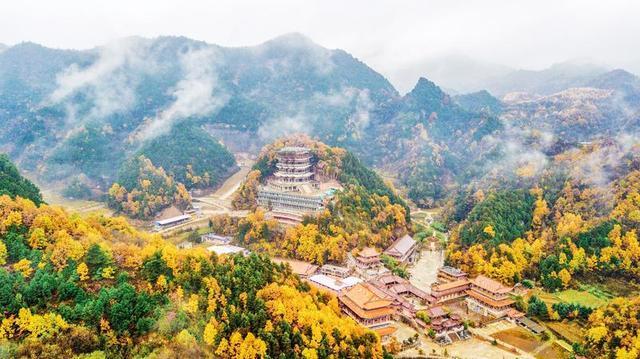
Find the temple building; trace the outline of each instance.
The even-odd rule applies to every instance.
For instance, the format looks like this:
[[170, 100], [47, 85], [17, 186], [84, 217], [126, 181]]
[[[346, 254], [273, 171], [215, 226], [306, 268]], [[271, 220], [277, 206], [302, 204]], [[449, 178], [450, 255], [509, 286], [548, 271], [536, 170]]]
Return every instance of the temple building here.
[[393, 299], [389, 297], [371, 284], [365, 283], [361, 283], [348, 289], [338, 296], [339, 301], [342, 311], [354, 319], [355, 321], [364, 326], [377, 331], [382, 335], [390, 334], [392, 330], [390, 326], [395, 312], [393, 306]]
[[466, 279], [460, 279], [451, 282], [437, 283], [433, 283], [431, 286], [431, 294], [435, 299], [436, 303], [442, 303], [451, 301], [466, 297], [467, 296], [467, 292], [470, 287], [470, 282]]
[[271, 258], [272, 262], [279, 264], [284, 264], [288, 265], [291, 269], [293, 273], [299, 276], [304, 279], [316, 274], [318, 270], [318, 266], [308, 262], [292, 259], [283, 258], [277, 257], [273, 257], [275, 258]]
[[395, 259], [401, 263], [413, 264], [418, 258], [419, 254], [417, 250], [418, 246], [418, 242], [408, 235], [404, 235], [404, 236], [400, 238], [393, 242], [391, 246], [384, 251], [384, 255], [385, 254]]
[[455, 281], [463, 279], [468, 279], [468, 274], [465, 272], [457, 268], [449, 266], [443, 266], [438, 269], [437, 276], [438, 281], [442, 283]]
[[447, 344], [462, 339], [466, 339], [470, 337], [469, 333], [466, 332], [462, 319], [459, 315], [447, 313], [442, 307], [436, 306], [427, 310], [427, 314], [431, 320], [430, 327], [434, 331], [436, 342]]
[[372, 247], [366, 247], [361, 250], [358, 253], [355, 257], [356, 266], [361, 269], [374, 269], [380, 267], [381, 265], [380, 253], [376, 249]]
[[330, 264], [324, 264], [320, 269], [320, 273], [326, 275], [335, 277], [340, 278], [345, 278], [350, 276], [352, 272], [352, 270], [346, 267], [339, 266]]
[[[408, 280], [400, 277], [391, 273], [387, 273], [370, 280], [369, 283], [384, 291], [391, 296], [401, 296], [400, 302], [407, 302], [412, 303], [406, 298], [412, 298], [419, 301], [423, 305], [432, 305], [435, 301], [434, 297], [415, 286]], [[411, 304], [411, 311], [415, 307]]]
[[309, 277], [308, 280], [309, 283], [321, 289], [329, 290], [335, 294], [337, 294], [362, 282], [361, 278], [350, 276], [344, 278], [340, 278], [327, 275], [323, 274], [316, 274]]
[[314, 166], [312, 162], [312, 155], [308, 148], [301, 147], [284, 147], [276, 153], [276, 170], [272, 177], [268, 180], [266, 185], [259, 187], [257, 201], [259, 206], [273, 212], [273, 217], [277, 219], [288, 219], [295, 222], [301, 220], [303, 215], [321, 210], [324, 206], [324, 199], [328, 195], [320, 190], [318, 182], [314, 178]]
[[472, 280], [470, 288], [467, 292], [467, 305], [470, 310], [485, 316], [490, 316], [500, 318], [507, 315], [515, 302], [510, 295], [514, 287], [508, 287], [499, 282], [481, 275]]

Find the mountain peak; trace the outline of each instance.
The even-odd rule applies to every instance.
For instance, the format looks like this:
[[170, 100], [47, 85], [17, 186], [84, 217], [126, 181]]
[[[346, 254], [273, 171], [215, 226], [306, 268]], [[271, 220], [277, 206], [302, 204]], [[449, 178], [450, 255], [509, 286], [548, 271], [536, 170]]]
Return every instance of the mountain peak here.
[[590, 81], [588, 85], [596, 88], [615, 89], [623, 89], [628, 90], [633, 89], [637, 92], [640, 88], [640, 78], [625, 70], [621, 69], [615, 69], [599, 76]]
[[637, 76], [623, 69], [615, 69], [613, 70], [608, 72], [602, 75], [607, 77], [614, 78], [628, 80], [638, 80]]
[[291, 32], [278, 36], [263, 43], [263, 45], [289, 48], [308, 47], [314, 47], [323, 48], [308, 37], [303, 34], [296, 32]]
[[299, 32], [290, 32], [275, 37], [269, 41], [298, 41], [309, 42], [313, 42], [310, 38]]
[[420, 77], [413, 89], [406, 95], [410, 97], [436, 96], [441, 96], [445, 94], [440, 87], [433, 82], [429, 80], [424, 77]]
[[27, 41], [25, 42], [21, 42], [11, 47], [13, 49], [38, 49], [45, 48], [44, 46], [31, 41]]

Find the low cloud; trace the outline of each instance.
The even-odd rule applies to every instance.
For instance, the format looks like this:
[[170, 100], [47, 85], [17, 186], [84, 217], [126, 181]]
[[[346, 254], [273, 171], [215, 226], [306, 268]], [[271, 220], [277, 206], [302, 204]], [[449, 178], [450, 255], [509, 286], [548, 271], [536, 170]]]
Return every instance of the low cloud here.
[[548, 165], [549, 159], [544, 151], [552, 145], [555, 137], [553, 133], [536, 129], [524, 128], [510, 125], [507, 121], [502, 121], [505, 127], [504, 131], [500, 133], [500, 137], [490, 136], [485, 137], [482, 146], [486, 148], [499, 148], [503, 155], [498, 161], [487, 163], [485, 167], [489, 177], [510, 176], [514, 174], [521, 177], [531, 177], [539, 175], [544, 168]]
[[578, 159], [570, 169], [571, 174], [574, 178], [579, 179], [583, 182], [595, 187], [602, 188], [608, 187], [616, 176], [615, 172], [620, 166], [624, 165], [623, 161], [627, 154], [640, 144], [638, 134], [632, 133], [622, 133], [614, 137], [610, 143], [599, 143], [594, 145], [593, 149], [585, 149], [586, 153], [580, 153], [580, 150], [576, 149], [573, 154]]
[[289, 116], [282, 116], [268, 119], [258, 130], [258, 135], [262, 140], [270, 141], [276, 138], [298, 133], [302, 133], [311, 134], [312, 130], [312, 124], [309, 116], [302, 112]]
[[374, 108], [374, 104], [370, 99], [368, 90], [363, 90], [361, 91], [357, 91], [357, 95], [354, 94], [355, 102], [355, 111], [349, 118], [347, 122], [347, 128], [351, 129], [353, 137], [357, 139], [361, 138], [365, 129], [369, 126], [370, 120], [370, 113]]
[[143, 141], [154, 138], [171, 130], [174, 125], [190, 117], [210, 115], [220, 108], [228, 101], [229, 97], [219, 85], [216, 69], [216, 51], [212, 48], [203, 48], [199, 49], [192, 49], [181, 56], [180, 61], [183, 77], [168, 93], [175, 99], [169, 106], [162, 110], [153, 118], [144, 122], [137, 134], [137, 138]]
[[362, 90], [354, 87], [342, 87], [338, 89], [333, 89], [326, 93], [318, 92], [312, 95], [309, 99], [288, 108], [285, 115], [268, 119], [258, 128], [258, 134], [262, 140], [267, 141], [294, 133], [305, 133], [310, 135], [319, 134], [323, 128], [327, 129], [342, 116], [345, 122], [346, 135], [357, 139], [361, 137], [364, 131], [370, 125], [370, 111], [374, 109], [375, 105], [371, 100], [367, 89]]
[[332, 57], [334, 52], [322, 47], [303, 35], [295, 33], [290, 33], [276, 38], [252, 49], [255, 55], [259, 58], [265, 58], [265, 54], [270, 53], [263, 64], [272, 74], [277, 75], [285, 71], [289, 71], [292, 67], [309, 68], [321, 75], [326, 75], [332, 72], [335, 67]]
[[[72, 109], [76, 112], [67, 113], [67, 125], [78, 125], [77, 121], [81, 121], [89, 119], [100, 119], [116, 113], [126, 111], [136, 103], [136, 88], [139, 82], [138, 73], [154, 71], [155, 63], [145, 56], [148, 44], [145, 40], [137, 38], [124, 38], [99, 48], [96, 61], [84, 69], [75, 63], [58, 75], [56, 79], [57, 87], [48, 97], [42, 105], [46, 106], [64, 103], [67, 110]], [[90, 108], [81, 110], [74, 102], [75, 95], [80, 95], [89, 100]]]

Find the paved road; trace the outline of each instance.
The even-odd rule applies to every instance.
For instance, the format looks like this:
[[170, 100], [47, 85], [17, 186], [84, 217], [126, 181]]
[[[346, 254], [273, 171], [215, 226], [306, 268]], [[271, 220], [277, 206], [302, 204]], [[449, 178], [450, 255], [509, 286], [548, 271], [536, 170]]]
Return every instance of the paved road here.
[[251, 169], [253, 162], [247, 162], [235, 173], [226, 180], [216, 191], [209, 195], [200, 197], [193, 197], [191, 200], [201, 206], [201, 214], [189, 221], [179, 225], [159, 231], [159, 233], [169, 233], [182, 228], [200, 228], [208, 225], [208, 220], [211, 216], [227, 214], [232, 217], [247, 217], [248, 211], [244, 210], [234, 210], [231, 205], [232, 195], [240, 186], [248, 173]]
[[430, 293], [430, 285], [437, 280], [437, 269], [444, 264], [444, 251], [440, 250], [423, 250], [420, 255], [420, 260], [412, 267], [408, 269], [411, 275], [411, 281], [415, 286], [428, 293]]
[[253, 162], [246, 161], [240, 169], [226, 180], [216, 191], [209, 195], [200, 197], [194, 197], [193, 202], [204, 204], [201, 209], [203, 214], [207, 216], [223, 213], [229, 213], [234, 211], [231, 205], [232, 196], [240, 186], [251, 169]]

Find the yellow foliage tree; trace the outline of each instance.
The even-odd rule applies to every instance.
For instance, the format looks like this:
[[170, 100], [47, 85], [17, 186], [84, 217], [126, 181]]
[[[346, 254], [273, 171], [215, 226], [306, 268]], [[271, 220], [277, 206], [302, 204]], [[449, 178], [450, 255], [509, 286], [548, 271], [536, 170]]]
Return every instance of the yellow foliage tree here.
[[4, 243], [5, 242], [0, 241], [0, 265], [5, 265], [8, 254], [6, 246]]
[[32, 274], [33, 270], [32, 266], [31, 265], [31, 261], [24, 258], [14, 264], [13, 267], [14, 270], [20, 272], [24, 277], [28, 277]]
[[34, 249], [43, 249], [48, 244], [44, 229], [42, 228], [35, 228], [32, 232], [29, 238], [29, 245]]
[[17, 322], [19, 329], [23, 332], [28, 332], [30, 338], [49, 337], [54, 335], [66, 328], [69, 326], [66, 322], [59, 314], [49, 313], [43, 315], [31, 314], [31, 311], [27, 308], [21, 308], [19, 311]]
[[494, 229], [493, 226], [489, 225], [487, 225], [483, 230], [483, 232], [489, 236], [490, 238], [494, 238], [496, 234]]
[[108, 266], [103, 268], [101, 274], [102, 278], [107, 279], [113, 279], [113, 277], [115, 270], [112, 266]]
[[563, 268], [558, 274], [558, 276], [562, 282], [563, 287], [566, 288], [567, 288], [571, 280], [571, 275], [569, 271], [567, 269]]
[[217, 321], [214, 316], [212, 316], [209, 321], [206, 325], [204, 330], [203, 337], [204, 342], [209, 345], [213, 345], [215, 342], [216, 337], [218, 333], [218, 327], [219, 325]]
[[83, 262], [81, 262], [77, 267], [77, 269], [76, 270], [80, 280], [83, 281], [87, 280], [89, 277], [89, 271], [87, 265]]
[[156, 281], [156, 287], [161, 291], [165, 291], [167, 288], [167, 284], [168, 284], [165, 276], [161, 274], [162, 275], [159, 275]]
[[581, 215], [577, 215], [572, 213], [565, 213], [558, 222], [557, 227], [557, 234], [559, 238], [568, 237], [573, 237], [582, 231], [584, 224], [584, 222]]
[[191, 314], [194, 315], [197, 313], [199, 305], [199, 296], [196, 294], [191, 294], [189, 298], [189, 299], [185, 305], [185, 311], [186, 311]]

